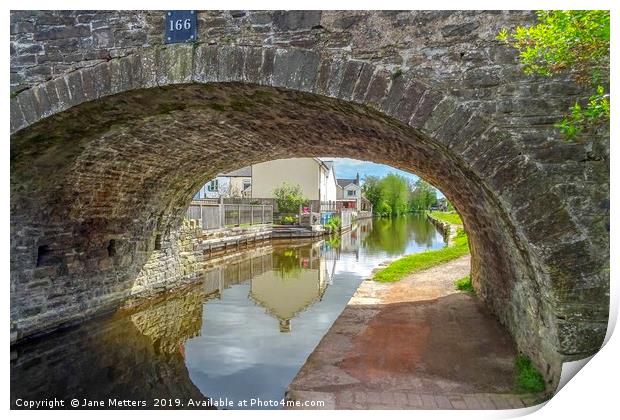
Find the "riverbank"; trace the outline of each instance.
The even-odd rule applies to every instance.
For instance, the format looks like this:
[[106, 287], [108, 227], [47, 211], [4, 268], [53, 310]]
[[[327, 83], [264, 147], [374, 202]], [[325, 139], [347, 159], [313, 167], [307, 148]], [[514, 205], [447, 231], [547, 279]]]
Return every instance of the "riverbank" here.
[[[469, 254], [469, 247], [467, 235], [465, 233], [462, 225], [455, 224], [431, 214], [427, 213], [427, 217], [443, 234], [448, 246], [441, 249], [412, 254], [401, 258], [374, 272], [373, 279], [379, 282], [395, 282], [400, 280], [409, 274], [418, 271], [428, 269], [437, 265], [442, 264], [465, 255]], [[452, 217], [451, 220], [457, 220]]]
[[322, 400], [326, 402], [325, 408], [338, 409], [490, 409], [521, 408], [536, 404], [538, 395], [515, 393], [516, 368], [514, 362], [517, 352], [512, 338], [474, 295], [455, 291], [454, 282], [470, 273], [470, 256], [465, 255], [446, 263], [408, 275], [398, 283], [380, 283], [368, 278], [361, 284], [341, 314], [315, 349], [288, 388], [287, 399], [299, 401]]
[[428, 219], [439, 229], [443, 232], [449, 246], [454, 245], [454, 241], [458, 234], [459, 229], [463, 229], [463, 225], [462, 221], [457, 213], [439, 212], [427, 212], [426, 215]]

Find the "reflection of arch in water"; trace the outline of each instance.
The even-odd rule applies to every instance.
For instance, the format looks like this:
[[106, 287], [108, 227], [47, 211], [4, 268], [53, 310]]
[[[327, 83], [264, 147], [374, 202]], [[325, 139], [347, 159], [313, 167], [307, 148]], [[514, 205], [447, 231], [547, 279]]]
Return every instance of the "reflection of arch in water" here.
[[130, 319], [138, 331], [151, 339], [157, 350], [163, 353], [174, 353], [179, 350], [183, 354], [185, 341], [199, 335], [202, 327], [202, 316], [205, 294], [201, 285], [196, 285], [189, 290], [185, 289], [155, 305], [151, 305], [130, 315]]
[[117, 313], [114, 317], [88, 322], [78, 327], [17, 345], [12, 350], [18, 355], [11, 363], [10, 381], [11, 399], [13, 405], [16, 398], [30, 399], [71, 398], [77, 397], [98, 400], [112, 398], [150, 401], [156, 397], [202, 400], [206, 398], [191, 381], [184, 361], [184, 342], [200, 333], [204, 293], [199, 286], [143, 307]]

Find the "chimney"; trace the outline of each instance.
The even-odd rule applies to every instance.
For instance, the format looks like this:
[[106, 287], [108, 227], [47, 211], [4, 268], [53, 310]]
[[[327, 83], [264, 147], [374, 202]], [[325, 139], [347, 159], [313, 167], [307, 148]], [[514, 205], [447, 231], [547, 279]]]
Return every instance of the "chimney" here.
[[360, 179], [359, 172], [357, 172], [356, 177], [356, 184], [359, 185], [360, 183]]

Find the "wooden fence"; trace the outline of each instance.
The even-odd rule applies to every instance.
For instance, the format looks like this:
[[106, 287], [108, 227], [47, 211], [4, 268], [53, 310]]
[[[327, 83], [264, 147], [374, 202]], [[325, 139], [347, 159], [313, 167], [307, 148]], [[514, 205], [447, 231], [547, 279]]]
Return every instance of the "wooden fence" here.
[[195, 200], [191, 202], [186, 214], [186, 217], [191, 220], [198, 220], [203, 230], [216, 229], [231, 226], [249, 225], [273, 223], [273, 205], [260, 204], [256, 205], [250, 204], [234, 204], [214, 203], [209, 200]]

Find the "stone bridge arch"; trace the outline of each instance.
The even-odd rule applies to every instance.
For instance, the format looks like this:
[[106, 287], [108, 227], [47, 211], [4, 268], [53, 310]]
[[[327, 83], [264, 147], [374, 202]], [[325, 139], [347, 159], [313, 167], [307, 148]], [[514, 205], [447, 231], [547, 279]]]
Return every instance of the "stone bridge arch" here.
[[530, 355], [552, 384], [558, 381], [562, 361], [584, 358], [599, 349], [606, 330], [608, 303], [608, 169], [605, 150], [597, 152], [596, 143], [569, 145], [550, 137], [548, 130], [524, 114], [502, 118], [443, 80], [421, 75], [417, 67], [400, 69], [385, 63], [309, 47], [195, 44], [140, 47], [123, 56], [76, 69], [19, 91], [11, 97], [11, 323], [12, 340], [91, 316], [120, 304], [131, 292], [132, 284], [155, 245], [156, 235], [173, 236], [184, 210], [195, 191], [216, 173], [261, 161], [284, 157], [330, 155], [371, 160], [417, 173], [440, 188], [462, 213], [471, 240], [472, 273], [476, 289], [514, 336], [520, 350]]

